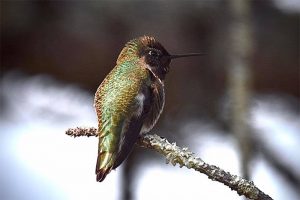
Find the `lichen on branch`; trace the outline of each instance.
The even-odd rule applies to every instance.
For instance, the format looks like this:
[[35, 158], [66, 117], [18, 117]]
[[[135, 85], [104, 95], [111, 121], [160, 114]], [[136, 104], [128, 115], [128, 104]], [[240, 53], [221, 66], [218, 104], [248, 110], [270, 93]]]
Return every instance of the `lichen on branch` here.
[[[154, 134], [142, 134], [136, 144], [142, 147], [154, 150], [162, 155], [167, 159], [167, 163], [171, 163], [175, 166], [177, 163], [181, 167], [185, 166], [186, 167], [207, 175], [209, 179], [220, 182], [227, 186], [238, 193], [239, 195], [243, 195], [249, 199], [258, 200], [273, 200], [270, 196], [266, 194], [256, 187], [253, 182], [242, 178], [236, 175], [233, 175], [213, 165], [208, 164], [198, 157], [195, 157], [193, 153], [186, 148], [181, 148], [176, 145], [176, 143], [171, 143], [167, 141], [167, 139]], [[86, 128], [79, 127], [75, 128], [71, 128], [66, 131], [66, 134], [74, 137], [85, 136], [97, 136], [97, 129], [92, 127]]]

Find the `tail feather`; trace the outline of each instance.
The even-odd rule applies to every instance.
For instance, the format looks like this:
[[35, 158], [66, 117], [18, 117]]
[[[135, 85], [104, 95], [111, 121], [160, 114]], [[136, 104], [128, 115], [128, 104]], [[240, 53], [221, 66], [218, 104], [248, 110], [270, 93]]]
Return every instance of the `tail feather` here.
[[96, 174], [96, 180], [100, 182], [102, 182], [105, 178], [107, 174], [109, 174], [113, 167], [113, 161], [112, 163], [113, 158], [113, 154], [109, 152], [100, 152], [97, 159], [97, 163], [95, 172]]
[[108, 168], [99, 169], [96, 173], [96, 179], [98, 182], [102, 182], [105, 178], [107, 174], [111, 171], [112, 167]]

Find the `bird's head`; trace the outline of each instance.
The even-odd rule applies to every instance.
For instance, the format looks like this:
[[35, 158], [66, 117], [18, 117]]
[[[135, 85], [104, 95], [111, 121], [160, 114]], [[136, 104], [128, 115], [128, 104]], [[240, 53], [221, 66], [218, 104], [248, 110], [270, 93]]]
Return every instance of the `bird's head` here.
[[143, 36], [132, 40], [127, 43], [121, 52], [117, 60], [117, 64], [134, 59], [138, 59], [145, 64], [146, 67], [157, 77], [161, 80], [164, 80], [165, 76], [168, 72], [170, 67], [169, 66], [172, 59], [183, 57], [195, 56], [204, 55], [200, 53], [185, 54], [181, 55], [170, 55], [166, 49], [157, 41], [156, 41], [154, 37], [148, 36]]

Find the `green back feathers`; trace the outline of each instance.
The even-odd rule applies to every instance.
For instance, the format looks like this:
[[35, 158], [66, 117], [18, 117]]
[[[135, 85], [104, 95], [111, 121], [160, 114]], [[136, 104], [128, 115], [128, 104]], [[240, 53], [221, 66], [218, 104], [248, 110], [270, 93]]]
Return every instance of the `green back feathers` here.
[[113, 167], [119, 148], [123, 126], [126, 124], [126, 120], [131, 117], [134, 111], [133, 109], [136, 97], [141, 89], [143, 84], [147, 84], [148, 80], [148, 70], [142, 67], [137, 65], [138, 60], [134, 60], [132, 61], [124, 62], [114, 68], [100, 85], [95, 95], [95, 100], [94, 104], [98, 115], [98, 124], [99, 146], [97, 164], [96, 168], [97, 180], [101, 182]]

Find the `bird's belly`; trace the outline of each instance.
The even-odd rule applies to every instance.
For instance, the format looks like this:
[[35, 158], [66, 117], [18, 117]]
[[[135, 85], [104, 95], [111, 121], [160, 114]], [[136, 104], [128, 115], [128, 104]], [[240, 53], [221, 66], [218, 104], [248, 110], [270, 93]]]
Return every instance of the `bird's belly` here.
[[140, 117], [144, 109], [144, 107], [145, 95], [143, 93], [139, 93], [136, 97], [135, 99], [136, 101], [135, 107], [134, 111], [135, 110], [133, 114], [137, 117]]

